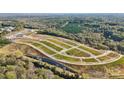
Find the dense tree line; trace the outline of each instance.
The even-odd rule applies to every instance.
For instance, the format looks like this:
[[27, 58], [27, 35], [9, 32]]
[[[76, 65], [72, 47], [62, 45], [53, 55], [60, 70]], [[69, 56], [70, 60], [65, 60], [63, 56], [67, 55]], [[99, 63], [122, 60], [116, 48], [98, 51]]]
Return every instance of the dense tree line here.
[[42, 20], [46, 20], [50, 23], [45, 23], [49, 28], [38, 31], [38, 33], [47, 34], [51, 35], [58, 36], [71, 39], [78, 41], [82, 43], [88, 44], [90, 46], [95, 47], [93, 48], [104, 49], [108, 49], [116, 51], [120, 53], [124, 54], [123, 47], [124, 49], [124, 43], [123, 45], [124, 39], [124, 16], [103, 16], [105, 15], [97, 16], [85, 16], [82, 15], [78, 16], [70, 16], [55, 18], [44, 19]]
[[78, 74], [67, 71], [53, 65], [51, 65], [47, 63], [39, 61], [35, 61], [27, 57], [25, 57], [21, 51], [18, 50], [12, 53], [0, 53], [0, 78], [13, 79], [15, 78], [20, 79], [25, 79], [23, 78], [31, 79], [35, 78], [40, 79], [51, 79], [64, 78], [69, 79], [80, 78]]
[[21, 53], [20, 55], [18, 52], [18, 56], [16, 52], [16, 54], [1, 54], [0, 57], [0, 78], [6, 78], [8, 79], [21, 78], [19, 79], [26, 78], [30, 79], [35, 78], [41, 78], [39, 79], [44, 78], [44, 79], [47, 78], [60, 78], [60, 77], [56, 75], [51, 71], [49, 69], [41, 68], [36, 68], [33, 63], [34, 62], [28, 59], [23, 57]]

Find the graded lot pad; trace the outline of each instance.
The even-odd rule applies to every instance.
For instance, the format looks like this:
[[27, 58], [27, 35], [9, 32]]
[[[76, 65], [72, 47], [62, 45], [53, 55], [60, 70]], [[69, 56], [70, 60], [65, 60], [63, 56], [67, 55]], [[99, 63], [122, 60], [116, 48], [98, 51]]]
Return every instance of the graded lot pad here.
[[77, 46], [78, 45], [77, 42], [68, 40], [63, 38], [55, 38], [58, 40], [64, 42], [73, 46]]
[[81, 62], [79, 58], [69, 57], [61, 54], [57, 54], [53, 56], [57, 59], [66, 61], [72, 63], [70, 62], [75, 62], [76, 63]]
[[60, 41], [53, 39], [47, 39], [47, 40], [52, 42], [64, 48], [68, 48], [67, 49], [72, 47]]
[[119, 64], [124, 64], [124, 56], [122, 57], [118, 60], [113, 62], [112, 64], [116, 64], [114, 65]]
[[42, 43], [56, 50], [56, 51], [60, 51], [64, 49], [60, 47], [59, 47], [54, 44], [51, 43], [47, 41], [40, 41], [40, 43]]
[[98, 51], [94, 49], [92, 49], [86, 46], [82, 45], [80, 46], [79, 47], [79, 48], [87, 51], [95, 55], [96, 55], [96, 56], [101, 54], [100, 51]]
[[99, 60], [101, 61], [105, 61], [110, 59], [110, 57], [109, 57], [105, 55], [105, 56], [98, 57]]
[[97, 62], [97, 60], [93, 58], [88, 58], [86, 59], [82, 59], [82, 61], [87, 62]]
[[79, 50], [80, 49], [74, 48], [65, 52], [67, 53], [67, 54], [72, 56], [81, 57], [89, 57], [91, 56], [87, 53]]
[[97, 57], [99, 60], [104, 61], [111, 59], [114, 59], [119, 57], [120, 55], [116, 53], [112, 52], [110, 52], [110, 53], [100, 57]]
[[36, 47], [40, 49], [46, 53], [50, 55], [52, 55], [56, 53], [55, 51], [51, 50], [43, 45], [39, 43], [33, 42], [26, 42], [30, 44], [31, 44]]
[[120, 56], [116, 53], [112, 52], [106, 55], [110, 57], [111, 57], [111, 58]]

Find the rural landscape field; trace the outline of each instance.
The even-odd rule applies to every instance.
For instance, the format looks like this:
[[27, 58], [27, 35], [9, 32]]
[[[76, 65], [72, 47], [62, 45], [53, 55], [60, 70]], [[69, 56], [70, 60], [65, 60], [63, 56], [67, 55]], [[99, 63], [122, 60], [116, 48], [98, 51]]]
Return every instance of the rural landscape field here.
[[22, 13], [18, 14], [10, 13], [1, 13], [0, 16], [0, 78], [3, 79], [123, 79], [124, 77], [124, 14], [111, 14], [107, 13], [95, 14], [72, 14], [74, 13], [68, 14], [58, 14], [52, 13], [54, 14], [28, 13]]

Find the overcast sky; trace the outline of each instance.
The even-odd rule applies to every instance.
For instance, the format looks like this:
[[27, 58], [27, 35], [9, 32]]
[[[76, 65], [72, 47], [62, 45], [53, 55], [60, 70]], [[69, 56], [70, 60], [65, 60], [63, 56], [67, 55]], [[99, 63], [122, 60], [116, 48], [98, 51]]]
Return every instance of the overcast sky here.
[[6, 13], [10, 12], [19, 13], [105, 13], [103, 12], [110, 13], [121, 13], [123, 12], [124, 14], [124, 0], [0, 0], [0, 12]]

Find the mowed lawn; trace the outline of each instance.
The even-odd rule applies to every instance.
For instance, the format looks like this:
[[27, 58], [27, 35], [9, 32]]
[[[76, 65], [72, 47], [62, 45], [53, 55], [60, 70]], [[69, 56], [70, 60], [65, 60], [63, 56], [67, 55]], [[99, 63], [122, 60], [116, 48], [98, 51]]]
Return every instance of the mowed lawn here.
[[73, 56], [80, 57], [89, 57], [91, 56], [87, 53], [79, 50], [80, 49], [74, 48], [73, 49], [66, 51], [66, 54]]

